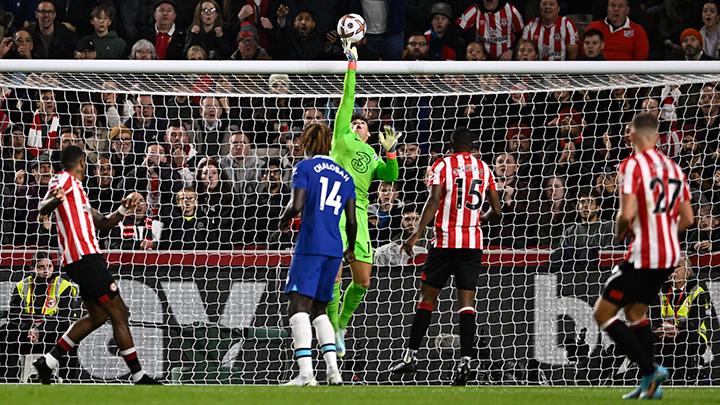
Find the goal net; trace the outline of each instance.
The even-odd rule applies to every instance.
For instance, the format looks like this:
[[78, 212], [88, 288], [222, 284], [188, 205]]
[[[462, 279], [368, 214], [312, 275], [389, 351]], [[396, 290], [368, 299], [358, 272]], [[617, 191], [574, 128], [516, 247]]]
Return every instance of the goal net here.
[[[420, 268], [433, 238], [432, 229], [419, 241], [413, 259], [400, 252], [400, 245], [417, 224], [428, 193], [425, 181], [428, 165], [448, 151], [449, 137], [454, 128], [467, 127], [476, 135], [475, 153], [493, 168], [502, 202], [503, 220], [482, 224], [486, 248], [477, 296], [477, 336], [471, 384], [568, 385], [635, 384], [637, 367], [628, 363], [592, 320], [592, 306], [626, 245], [613, 241], [613, 220], [618, 207], [617, 167], [631, 151], [626, 138], [627, 125], [640, 110], [656, 114], [661, 122], [659, 148], [682, 166], [691, 184], [696, 223], [681, 239], [688, 262], [675, 284], [664, 287], [660, 304], [651, 310], [658, 362], [671, 367], [673, 384], [708, 384], [720, 381], [716, 304], [720, 299], [720, 281], [713, 269], [718, 262], [720, 181], [720, 73], [689, 73], [687, 64], [651, 65], [414, 63], [359, 63], [355, 112], [365, 115], [372, 134], [368, 142], [380, 153], [377, 134], [384, 124], [403, 132], [398, 150], [400, 171], [398, 182], [372, 185], [369, 214], [375, 261], [370, 291], [349, 325], [346, 356], [341, 365], [346, 381], [374, 384], [447, 384], [459, 355], [458, 315], [453, 288], [444, 289], [419, 355], [418, 374], [395, 378], [387, 370], [401, 355], [418, 298]], [[111, 231], [98, 233], [99, 240], [129, 310], [133, 336], [144, 370], [166, 382], [189, 384], [272, 384], [287, 381], [294, 371], [283, 289], [298, 223], [291, 234], [277, 231], [279, 214], [290, 198], [292, 168], [304, 157], [297, 138], [305, 124], [318, 121], [332, 126], [342, 90], [344, 64], [332, 62], [295, 66], [285, 64], [141, 63], [75, 63], [71, 65], [0, 65], [0, 130], [2, 134], [2, 220], [0, 266], [0, 379], [6, 382], [27, 381], [33, 357], [48, 350], [72, 322], [84, 313], [74, 286], [55, 277], [67, 277], [59, 266], [54, 219], [38, 216], [37, 206], [58, 163], [59, 149], [71, 143], [87, 150], [87, 190], [91, 206], [105, 214], [117, 208], [121, 197], [136, 190], [144, 202]], [[107, 324], [85, 339], [59, 367], [64, 382], [127, 383], [128, 373]], [[55, 271], [47, 278], [41, 269], [49, 265]], [[349, 270], [343, 270], [345, 287], [350, 281]]]

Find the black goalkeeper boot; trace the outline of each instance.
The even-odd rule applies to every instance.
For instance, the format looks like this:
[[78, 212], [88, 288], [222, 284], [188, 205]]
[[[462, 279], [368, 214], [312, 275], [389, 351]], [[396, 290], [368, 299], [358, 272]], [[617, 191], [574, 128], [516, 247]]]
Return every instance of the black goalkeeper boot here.
[[37, 374], [42, 384], [48, 385], [52, 383], [52, 375], [53, 371], [47, 364], [45, 357], [44, 356], [39, 358], [33, 362], [33, 365], [37, 371]]
[[404, 374], [415, 373], [417, 370], [417, 359], [413, 357], [409, 362], [404, 359], [400, 361], [391, 367], [390, 370], [393, 374]]
[[145, 374], [138, 381], [133, 384], [137, 385], [163, 385], [162, 383], [149, 376]]
[[470, 372], [469, 362], [462, 361], [456, 370], [454, 377], [453, 386], [465, 386], [469, 378]]

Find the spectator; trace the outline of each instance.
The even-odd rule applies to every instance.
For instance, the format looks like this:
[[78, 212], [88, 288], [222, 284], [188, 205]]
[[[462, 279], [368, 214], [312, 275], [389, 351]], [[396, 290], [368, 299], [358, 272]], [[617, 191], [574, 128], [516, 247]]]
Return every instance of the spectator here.
[[291, 195], [289, 187], [282, 181], [281, 164], [278, 159], [269, 159], [262, 173], [258, 190], [258, 196], [257, 205], [249, 208], [247, 212], [246, 218], [250, 218], [247, 222], [247, 230], [254, 233], [251, 241], [256, 244], [265, 246], [270, 249], [277, 248], [282, 245], [286, 245], [289, 240], [285, 239], [280, 239], [282, 236], [272, 230], [278, 229], [277, 225], [283, 208], [288, 204]]
[[136, 166], [128, 175], [123, 178], [123, 183], [122, 190], [129, 192], [133, 192], [137, 191], [145, 196], [149, 207], [148, 215], [156, 218], [167, 212], [163, 212], [170, 204], [172, 200], [172, 194], [178, 190], [181, 186], [181, 180], [168, 164], [167, 157], [164, 149], [162, 145], [158, 143], [148, 143], [147, 150], [145, 158], [140, 165]]
[[176, 26], [175, 21], [177, 16], [176, 11], [176, 3], [172, 0], [157, 0], [154, 4], [154, 24], [140, 30], [137, 40], [143, 39], [147, 40], [154, 45], [157, 53], [157, 59], [164, 60], [178, 60], [183, 59], [184, 54], [183, 50], [185, 43], [185, 34], [180, 27]]
[[91, 176], [88, 182], [88, 196], [91, 206], [95, 207], [100, 212], [114, 212], [118, 207], [118, 203], [123, 198], [124, 193], [121, 187], [122, 178], [118, 176], [109, 155], [100, 155], [94, 170], [94, 176]]
[[207, 223], [208, 232], [214, 236], [208, 243], [208, 249], [229, 248], [231, 239], [232, 219], [236, 217], [234, 209], [237, 205], [234, 196], [231, 183], [220, 168], [218, 162], [211, 158], [204, 161], [198, 166], [197, 177], [198, 206], [203, 213]]
[[91, 23], [94, 29], [94, 33], [84, 37], [80, 40], [93, 44], [96, 54], [97, 59], [121, 59], [127, 55], [127, 44], [125, 40], [119, 37], [116, 32], [109, 30], [113, 22], [113, 14], [110, 8], [104, 5], [100, 5], [92, 8], [91, 14]]
[[692, 28], [686, 28], [680, 35], [680, 40], [685, 59], [689, 61], [706, 60], [714, 60], [710, 56], [706, 55], [703, 50], [703, 38], [700, 32]]
[[277, 9], [273, 6], [276, 1], [272, 0], [231, 0], [232, 2], [241, 3], [243, 4], [237, 13], [237, 19], [242, 30], [245, 27], [252, 27], [256, 35], [257, 43], [264, 49], [270, 49], [271, 43], [271, 37], [268, 30], [263, 25], [263, 20], [268, 23], [272, 12], [277, 16]]
[[576, 260], [594, 260], [598, 259], [599, 250], [613, 247], [613, 223], [609, 221], [604, 221], [600, 218], [597, 198], [591, 194], [580, 195], [577, 201], [576, 210], [579, 222], [566, 228], [562, 244], [563, 248], [572, 248], [573, 255], [568, 255]]
[[684, 246], [683, 250], [691, 254], [705, 254], [720, 251], [720, 238], [715, 231], [720, 223], [720, 218], [716, 215], [714, 206], [710, 203], [700, 204], [697, 210], [698, 219], [695, 226], [687, 230], [685, 234]]
[[162, 138], [167, 127], [167, 120], [156, 117], [155, 101], [151, 95], [141, 95], [134, 96], [135, 107], [134, 105], [134, 115], [125, 121], [123, 125], [132, 130], [133, 136], [133, 147], [137, 157], [136, 160], [141, 160], [144, 152], [148, 143], [159, 142]]
[[428, 54], [430, 60], [456, 60], [460, 58], [464, 49], [464, 45], [458, 28], [452, 20], [452, 9], [450, 5], [446, 3], [441, 2], [433, 5], [431, 11], [431, 28], [425, 32], [425, 38], [428, 44]]
[[300, 137], [287, 134], [281, 137], [281, 141], [284, 141], [284, 146], [282, 150], [281, 163], [281, 167], [283, 174], [283, 181], [289, 186], [290, 184], [293, 170], [296, 165], [305, 158], [305, 152], [304, 147], [300, 141]]
[[[46, 252], [37, 252], [33, 259], [32, 274], [22, 279], [12, 288], [6, 322], [0, 330], [0, 379], [4, 382], [20, 382], [19, 377], [20, 368], [18, 355], [33, 354], [42, 354], [52, 347], [80, 314], [77, 285], [55, 273], [55, 265]], [[73, 349], [69, 356], [62, 358], [59, 370], [61, 378], [77, 378], [79, 367], [77, 356], [77, 349]]]
[[13, 36], [13, 52], [10, 56], [10, 58], [25, 59], [34, 59], [34, 39], [32, 35], [28, 30], [24, 29], [18, 29]]
[[56, 8], [53, 2], [49, 1], [42, 1], [38, 3], [35, 13], [37, 22], [31, 25], [28, 31], [33, 35], [33, 58], [38, 59], [72, 59], [77, 39], [74, 33], [67, 28], [64, 24], [56, 23]]
[[312, 11], [305, 9], [299, 11], [296, 15], [293, 21], [292, 28], [286, 21], [286, 17], [288, 10], [286, 6], [282, 5], [278, 8], [276, 26], [263, 18], [263, 26], [267, 29], [272, 29], [272, 35], [275, 51], [272, 55], [278, 55], [279, 58], [291, 60], [317, 60], [326, 59], [325, 46], [326, 39], [324, 35], [316, 29], [316, 23]]
[[532, 245], [534, 241], [537, 246], [555, 248], [561, 246], [565, 224], [566, 224], [568, 219], [567, 208], [568, 195], [564, 177], [555, 175], [547, 175], [543, 182], [539, 205], [536, 231], [537, 239], [530, 239], [528, 244]]
[[406, 46], [404, 50], [402, 59], [407, 61], [422, 60], [429, 60], [429, 49], [428, 42], [424, 34], [418, 33], [412, 33], [408, 38]]
[[605, 59], [603, 53], [605, 48], [604, 35], [599, 29], [589, 29], [583, 34], [582, 41], [582, 60], [595, 61], [604, 61]]
[[224, 116], [224, 110], [219, 99], [212, 96], [206, 96], [201, 99], [200, 119], [195, 122], [194, 135], [195, 133], [195, 141], [198, 145], [198, 154], [205, 156], [216, 157], [226, 153], [229, 135], [228, 130], [229, 124]]
[[93, 60], [97, 58], [97, 54], [94, 42], [93, 40], [87, 37], [84, 37], [77, 42], [74, 54], [74, 58], [77, 60]]
[[224, 23], [219, 4], [214, 0], [200, 1], [195, 8], [194, 19], [185, 41], [184, 52], [186, 55], [192, 46], [199, 46], [207, 52], [207, 59], [215, 60], [226, 59], [233, 51], [232, 40], [228, 41], [228, 37], [232, 38], [231, 30]]
[[704, 26], [699, 30], [703, 38], [703, 50], [706, 55], [712, 58], [717, 59], [719, 55], [718, 52], [718, 47], [720, 44], [720, 7], [716, 0], [709, 1], [704, 1], [702, 12], [702, 19]]
[[709, 371], [705, 372], [706, 366], [701, 356], [708, 350], [712, 331], [712, 304], [710, 295], [704, 282], [698, 280], [687, 257], [683, 257], [670, 278], [663, 287], [660, 296], [660, 314], [653, 313], [651, 317], [654, 333], [659, 339], [659, 348], [662, 365], [670, 369], [670, 380], [676, 383], [684, 383], [697, 380], [699, 370], [703, 370], [703, 374], [707, 375]]
[[130, 54], [130, 59], [137, 60], [154, 60], [158, 59], [157, 51], [153, 43], [145, 39], [140, 39], [133, 45]]
[[304, 128], [311, 124], [320, 124], [327, 125], [327, 120], [324, 112], [321, 108], [317, 107], [313, 104], [309, 104], [304, 107], [303, 114], [303, 125], [300, 131]]
[[203, 250], [206, 248], [208, 239], [207, 224], [206, 220], [202, 218], [202, 214], [198, 208], [197, 194], [192, 187], [185, 187], [175, 194], [175, 204], [165, 227], [163, 227], [162, 238], [160, 242], [160, 249], [181, 250]]
[[539, 53], [537, 43], [533, 41], [525, 39], [521, 39], [517, 42], [513, 58], [514, 60], [521, 61], [537, 61], [539, 57]]
[[230, 59], [237, 60], [267, 60], [271, 59], [270, 55], [263, 48], [258, 45], [258, 38], [257, 29], [251, 25], [242, 25], [237, 35], [237, 50], [230, 55]]
[[541, 0], [539, 3], [539, 10], [540, 16], [531, 21], [524, 27], [523, 34], [523, 38], [536, 42], [539, 50], [539, 60], [573, 60], [577, 59], [578, 49], [578, 32], [573, 22], [565, 16], [560, 16], [560, 9], [559, 0]]
[[74, 125], [77, 129], [80, 139], [82, 139], [89, 157], [94, 164], [97, 160], [97, 156], [101, 153], [107, 153], [109, 150], [109, 140], [107, 127], [98, 116], [96, 106], [91, 102], [82, 102], [80, 105], [80, 111], [76, 118]]
[[541, 170], [542, 164], [540, 154], [536, 153], [531, 150], [531, 144], [533, 143], [532, 134], [532, 129], [522, 122], [510, 124], [506, 134], [506, 143], [505, 152], [509, 152], [517, 159], [517, 163], [519, 168], [518, 175], [526, 179], [530, 176], [539, 174], [538, 170]]
[[122, 125], [111, 128], [109, 134], [111, 153], [111, 162], [119, 176], [125, 176], [135, 167], [135, 161], [138, 156], [134, 153], [133, 136], [132, 130]]
[[153, 18], [154, 2], [151, 0], [124, 0], [120, 1], [114, 1], [115, 10], [117, 11], [117, 16], [118, 30], [123, 38], [128, 39], [136, 38], [140, 30], [146, 27]]
[[117, 84], [111, 81], [107, 81], [102, 84], [102, 88], [107, 91], [101, 94], [102, 103], [104, 111], [103, 115], [107, 128], [112, 128], [117, 126], [126, 121], [133, 113], [133, 102], [124, 94], [122, 94], [117, 91]]
[[159, 221], [154, 221], [151, 217], [147, 215], [148, 210], [148, 206], [141, 193], [140, 198], [135, 208], [135, 210], [125, 217], [120, 225], [113, 227], [110, 234], [109, 249], [132, 250], [152, 250], [156, 248], [162, 231], [162, 223]]
[[657, 118], [660, 123], [658, 130], [660, 135], [658, 139], [658, 148], [669, 157], [674, 159], [679, 156], [682, 145], [680, 134], [673, 129], [675, 123], [671, 121], [663, 119], [658, 101], [656, 99], [648, 97], [643, 100], [641, 104], [642, 111], [650, 113]]
[[[657, 27], [656, 39], [658, 43], [662, 43], [665, 47], [664, 59], [672, 60], [682, 56], [681, 47], [674, 42], [680, 37], [683, 30], [689, 27], [697, 28], [702, 12], [702, 7], [703, 1], [669, 0], [664, 0], [658, 14], [655, 18], [658, 20]], [[700, 43], [700, 49], [702, 49], [703, 40], [701, 38]]]
[[38, 93], [37, 107], [32, 118], [32, 123], [28, 132], [27, 141], [28, 148], [33, 156], [36, 156], [43, 151], [55, 150], [58, 146], [58, 132], [60, 128], [60, 119], [57, 110], [57, 106], [53, 90], [40, 90]]
[[612, 221], [618, 211], [619, 205], [619, 200], [617, 190], [618, 176], [616, 171], [610, 167], [605, 172], [598, 174], [595, 179], [594, 188], [594, 192], [600, 202], [600, 216], [602, 220], [608, 221]]
[[[457, 22], [461, 29], [467, 32], [474, 28], [473, 35], [469, 35], [468, 42], [475, 41], [484, 44], [489, 56], [493, 59], [506, 61], [512, 59], [512, 50], [524, 27], [523, 19], [520, 13], [510, 2], [503, 0], [484, 0], [483, 2], [472, 5], [458, 18]], [[506, 25], [501, 25], [499, 29], [491, 25], [490, 20], [497, 21], [506, 20]], [[479, 20], [483, 23], [478, 24]]]
[[244, 205], [252, 205], [256, 199], [258, 182], [260, 179], [260, 168], [265, 166], [265, 162], [257, 157], [253, 150], [253, 146], [247, 136], [237, 127], [231, 125], [230, 132], [230, 152], [219, 161], [220, 167], [225, 173], [225, 176], [229, 179], [232, 185], [233, 192], [245, 197]]
[[368, 1], [360, 0], [352, 0], [349, 7], [350, 11], [364, 16], [366, 23], [366, 33], [365, 38], [369, 52], [379, 55], [382, 60], [400, 60], [402, 55], [404, 32], [405, 17], [403, 0]]
[[518, 167], [517, 158], [509, 153], [501, 153], [495, 156], [494, 169], [496, 187], [501, 200], [503, 213], [501, 225], [491, 223], [490, 234], [491, 245], [514, 247], [526, 246], [528, 231], [527, 213], [537, 212], [537, 208], [533, 204], [539, 200], [526, 179], [520, 179], [517, 172], [527, 170]]
[[15, 124], [11, 129], [10, 142], [8, 146], [3, 145], [2, 150], [2, 167], [1, 165], [2, 175], [1, 177], [3, 185], [13, 182], [16, 174], [21, 170], [26, 171], [28, 168], [29, 155], [25, 146], [25, 138], [23, 125], [19, 124]]
[[375, 229], [377, 233], [376, 238], [372, 238], [377, 245], [389, 242], [392, 230], [397, 228], [401, 219], [402, 211], [404, 205], [403, 201], [399, 199], [400, 195], [396, 183], [386, 182], [382, 182], [379, 187], [377, 195], [377, 202], [368, 206], [368, 213], [373, 213], [376, 218]]
[[204, 48], [198, 45], [194, 45], [187, 49], [185, 55], [185, 59], [190, 60], [208, 60], [208, 55]]
[[429, 165], [425, 156], [420, 156], [420, 146], [417, 142], [407, 141], [397, 146], [399, 171], [398, 182], [399, 190], [402, 197], [402, 201], [409, 203], [419, 203], [426, 201], [427, 189], [423, 177], [423, 172]]
[[[166, 97], [163, 103], [166, 109], [164, 116], [166, 116], [168, 120], [175, 121], [179, 121], [186, 130], [191, 130], [192, 128], [195, 111], [199, 102], [199, 98], [194, 99], [185, 94], [176, 94], [176, 95]], [[202, 48], [193, 46], [188, 51], [189, 53], [196, 49], [202, 50]]]
[[182, 124], [178, 121], [170, 121], [164, 137], [165, 144], [168, 145], [169, 151], [170, 165], [176, 173], [172, 177], [181, 179], [184, 186], [194, 186], [195, 173], [199, 158], [197, 150], [191, 141], [188, 132]]
[[[420, 214], [417, 210], [414, 205], [406, 205], [403, 210], [400, 226], [400, 232], [395, 232], [392, 236], [391, 241], [378, 247], [375, 251], [375, 264], [379, 266], [398, 266], [407, 264], [411, 258], [401, 248], [403, 242], [413, 234], [420, 221]], [[432, 246], [433, 235], [434, 233], [432, 227], [426, 227], [425, 233], [412, 248], [415, 255], [422, 254], [426, 254]]]
[[603, 33], [605, 45], [603, 55], [606, 60], [647, 60], [649, 52], [649, 44], [647, 36], [643, 27], [639, 24], [630, 20], [628, 16], [630, 11], [629, 0], [609, 0], [607, 8], [607, 17], [602, 21], [593, 21], [585, 28], [588, 30], [595, 29]]
[[482, 44], [477, 42], [473, 41], [466, 46], [465, 57], [466, 61], [483, 61], [487, 60], [488, 56], [486, 51]]
[[40, 218], [38, 215], [38, 208], [40, 200], [47, 194], [48, 186], [53, 174], [53, 170], [52, 161], [48, 153], [42, 153], [32, 164], [32, 177], [26, 189], [26, 206], [22, 206], [22, 200], [7, 206], [13, 207], [16, 215], [16, 221], [23, 225], [28, 225], [24, 233], [22, 229], [16, 229], [15, 232], [19, 232], [18, 236], [22, 237], [26, 235], [25, 243], [18, 241], [17, 243], [21, 245], [35, 245], [41, 247], [50, 247], [55, 241], [51, 234], [51, 228], [46, 218]]

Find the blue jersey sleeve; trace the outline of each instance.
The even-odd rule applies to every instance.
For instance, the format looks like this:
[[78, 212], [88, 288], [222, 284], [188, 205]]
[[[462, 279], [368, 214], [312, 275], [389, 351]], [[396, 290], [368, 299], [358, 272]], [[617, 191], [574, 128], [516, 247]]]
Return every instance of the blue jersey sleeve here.
[[292, 181], [292, 188], [295, 189], [295, 188], [302, 189], [307, 189], [308, 185], [308, 177], [306, 169], [305, 170], [306, 165], [302, 164], [302, 162], [296, 166], [293, 170]]

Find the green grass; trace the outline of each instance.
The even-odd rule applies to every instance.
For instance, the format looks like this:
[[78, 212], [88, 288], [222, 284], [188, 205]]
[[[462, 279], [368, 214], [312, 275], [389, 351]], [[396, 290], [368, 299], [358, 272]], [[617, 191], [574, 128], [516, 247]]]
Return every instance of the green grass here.
[[[416, 405], [420, 404], [449, 405], [490, 404], [494, 405], [507, 404], [520, 405], [524, 404], [541, 405], [617, 403], [621, 395], [630, 390], [625, 388], [565, 388], [543, 387], [405, 387], [370, 386], [322, 387], [233, 386], [173, 386], [155, 387], [71, 385], [43, 386], [33, 385], [0, 385], [0, 404], [91, 404], [96, 405], [127, 404], [136, 405], [169, 404], [175, 405], [186, 404], [278, 404], [289, 405], [304, 404], [321, 405], [330, 403], [338, 405], [369, 404], [373, 405], [402, 404]], [[663, 403], [702, 404], [720, 403], [720, 388], [666, 388]]]

